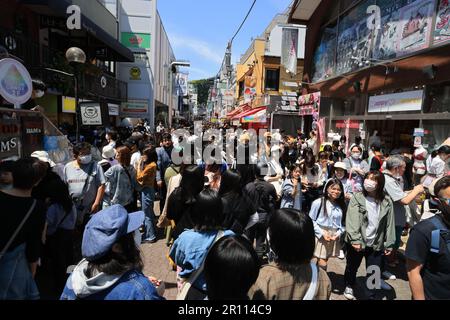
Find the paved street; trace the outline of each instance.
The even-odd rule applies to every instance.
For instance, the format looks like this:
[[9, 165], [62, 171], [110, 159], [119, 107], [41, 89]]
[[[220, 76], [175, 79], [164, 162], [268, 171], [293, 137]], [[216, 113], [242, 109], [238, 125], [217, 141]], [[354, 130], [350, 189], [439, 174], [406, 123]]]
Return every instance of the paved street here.
[[[147, 276], [153, 276], [164, 281], [166, 286], [164, 297], [169, 300], [176, 299], [177, 290], [176, 287], [176, 272], [171, 270], [166, 256], [168, 252], [165, 239], [161, 239], [153, 244], [142, 244], [142, 250], [145, 267], [144, 272]], [[405, 300], [411, 300], [411, 295], [406, 273], [404, 267], [404, 263], [401, 263], [399, 267], [395, 269], [388, 269], [397, 276], [397, 280], [387, 281], [395, 290], [389, 291], [381, 291], [379, 294], [380, 298], [386, 299]], [[344, 280], [345, 260], [334, 258], [329, 261], [328, 273], [333, 285], [331, 300], [346, 300], [342, 294], [344, 289]], [[355, 294], [357, 298], [362, 299], [366, 298], [363, 289], [364, 282], [365, 266], [363, 261], [357, 275], [357, 281], [358, 285], [355, 289]], [[159, 203], [155, 203], [155, 212], [159, 213]], [[401, 240], [406, 240], [406, 237]]]

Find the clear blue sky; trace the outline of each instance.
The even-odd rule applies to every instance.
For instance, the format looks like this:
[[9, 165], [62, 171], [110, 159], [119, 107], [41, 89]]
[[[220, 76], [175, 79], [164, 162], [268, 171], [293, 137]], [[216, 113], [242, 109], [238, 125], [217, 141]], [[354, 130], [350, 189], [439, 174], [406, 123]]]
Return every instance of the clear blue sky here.
[[[220, 68], [227, 44], [241, 23], [254, 0], [158, 0], [158, 10], [171, 43], [177, 59], [190, 60], [191, 68], [186, 69], [189, 73], [189, 80], [195, 80], [210, 77], [216, 75]], [[232, 52], [232, 63], [235, 64], [250, 45], [251, 39], [260, 36], [276, 14], [284, 11], [293, 0], [257, 0], [250, 15], [239, 33], [233, 41]]]

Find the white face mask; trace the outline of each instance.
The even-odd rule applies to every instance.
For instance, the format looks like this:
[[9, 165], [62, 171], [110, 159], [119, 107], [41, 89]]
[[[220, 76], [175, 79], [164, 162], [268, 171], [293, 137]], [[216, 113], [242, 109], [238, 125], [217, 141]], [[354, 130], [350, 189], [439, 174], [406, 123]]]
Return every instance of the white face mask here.
[[376, 190], [377, 188], [377, 182], [374, 181], [369, 179], [366, 179], [364, 182], [364, 187], [367, 192], [372, 192]]
[[40, 98], [44, 96], [44, 91], [38, 90], [35, 91], [35, 96], [36, 98]]
[[359, 153], [352, 153], [352, 158], [356, 160], [360, 159], [361, 154]]
[[79, 159], [81, 164], [89, 164], [92, 160], [92, 155], [87, 155], [85, 156], [80, 156]]

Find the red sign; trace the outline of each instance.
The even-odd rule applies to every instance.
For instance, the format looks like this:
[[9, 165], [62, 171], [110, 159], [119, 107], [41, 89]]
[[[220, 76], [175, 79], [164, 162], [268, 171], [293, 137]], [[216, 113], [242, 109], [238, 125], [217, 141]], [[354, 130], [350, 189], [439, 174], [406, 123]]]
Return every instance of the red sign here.
[[343, 129], [347, 127], [347, 122], [349, 122], [348, 127], [351, 129], [359, 129], [360, 127], [360, 122], [358, 121], [351, 121], [353, 120], [347, 121], [343, 120], [340, 120], [336, 121], [336, 128], [338, 128]]

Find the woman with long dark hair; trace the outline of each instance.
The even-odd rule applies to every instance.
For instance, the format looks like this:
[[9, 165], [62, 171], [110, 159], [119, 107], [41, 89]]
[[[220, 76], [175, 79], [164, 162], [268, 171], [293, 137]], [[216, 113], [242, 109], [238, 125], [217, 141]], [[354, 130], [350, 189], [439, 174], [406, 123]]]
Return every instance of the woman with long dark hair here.
[[294, 164], [290, 169], [289, 176], [285, 180], [282, 186], [281, 208], [293, 208], [301, 211], [302, 209], [303, 196], [303, 192], [301, 180], [302, 173], [300, 165]]
[[339, 252], [341, 248], [339, 238], [344, 234], [344, 227], [346, 207], [343, 185], [339, 179], [333, 178], [326, 183], [324, 189], [324, 195], [313, 202], [309, 214], [313, 221], [316, 238], [316, 248], [314, 254], [318, 261], [319, 266], [326, 270], [327, 266], [327, 262], [329, 258], [339, 256]]
[[145, 218], [144, 222], [145, 228], [145, 233], [143, 236], [143, 242], [149, 242], [151, 243], [156, 241], [155, 220], [156, 219], [153, 208], [154, 207], [155, 191], [154, 185], [155, 186], [157, 167], [157, 162], [158, 158], [156, 150], [153, 146], [148, 146], [142, 152], [142, 156], [138, 163], [137, 180], [142, 189], [141, 193], [142, 209], [145, 214]]
[[304, 199], [305, 199], [303, 208], [304, 212], [308, 213], [311, 207], [313, 201], [318, 198], [322, 195], [322, 189], [324, 182], [323, 172], [320, 166], [316, 161], [316, 159], [311, 148], [306, 148], [303, 153], [303, 162], [301, 168], [303, 174], [302, 179], [303, 188], [305, 188]]
[[[381, 269], [383, 256], [391, 253], [395, 243], [395, 222], [393, 204], [391, 198], [384, 194], [385, 176], [377, 170], [366, 174], [363, 186], [363, 191], [356, 194], [351, 198], [346, 218], [346, 234], [345, 241], [347, 245], [347, 263], [345, 273], [345, 287], [344, 296], [351, 300], [355, 299], [353, 292], [353, 287], [356, 281], [356, 275], [363, 257], [365, 257], [366, 263], [366, 267], [373, 266], [377, 266]], [[374, 298], [375, 292], [370, 289], [370, 298]]]
[[224, 221], [222, 225], [225, 229], [229, 229], [238, 234], [242, 234], [249, 221], [250, 216], [254, 213], [253, 208], [247, 195], [242, 192], [241, 183], [241, 176], [239, 172], [235, 170], [228, 170], [223, 173], [219, 192], [219, 196], [222, 198], [224, 214]]
[[205, 177], [204, 170], [202, 167], [195, 165], [188, 165], [183, 171], [180, 186], [173, 191], [168, 200], [167, 218], [174, 221], [175, 225], [172, 236], [175, 240], [185, 229], [193, 228], [193, 224], [190, 215], [191, 206], [195, 203], [195, 197], [203, 190], [205, 182]]
[[49, 191], [48, 197], [46, 200], [48, 208], [47, 210], [45, 251], [47, 254], [44, 258], [44, 265], [47, 261], [50, 268], [50, 273], [54, 280], [54, 286], [55, 294], [59, 295], [64, 287], [67, 277], [67, 267], [74, 263], [73, 250], [74, 232], [77, 216], [76, 209], [70, 196], [67, 185], [62, 182], [54, 181], [50, 181], [47, 186]]

